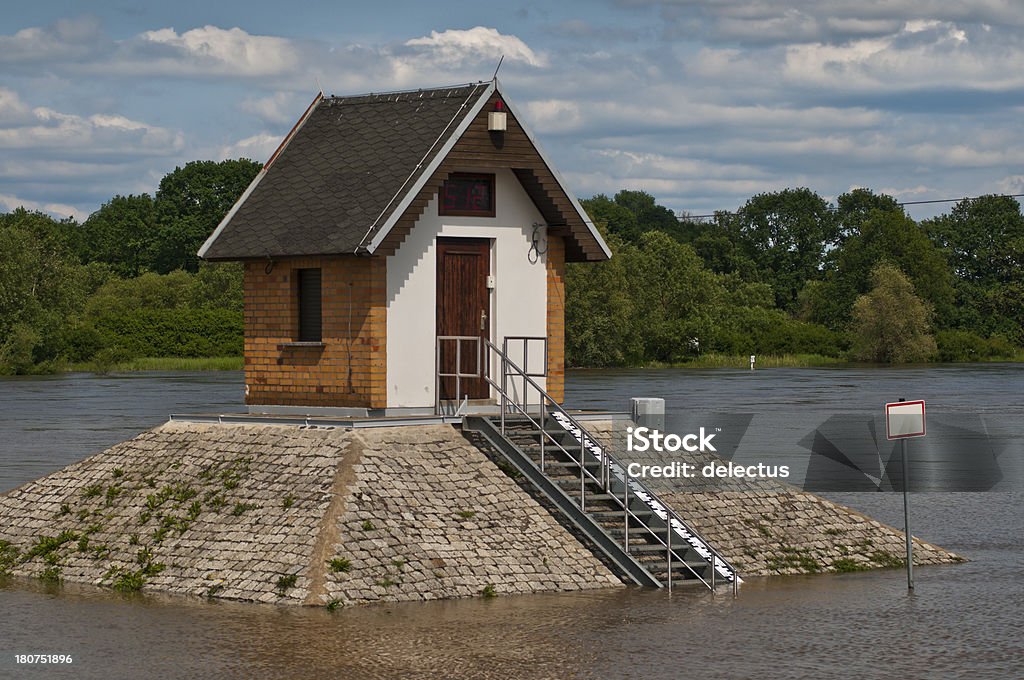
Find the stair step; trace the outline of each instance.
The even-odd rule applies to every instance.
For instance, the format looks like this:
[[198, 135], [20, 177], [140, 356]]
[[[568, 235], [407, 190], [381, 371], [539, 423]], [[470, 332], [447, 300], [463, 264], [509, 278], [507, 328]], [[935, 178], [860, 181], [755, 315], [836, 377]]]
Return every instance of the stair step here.
[[[652, 534], [660, 536], [664, 536], [667, 532], [667, 527], [644, 527], [631, 524], [629, 531], [631, 538], [635, 535], [638, 536], [648, 536]], [[610, 535], [617, 536], [624, 536], [626, 533], [620, 521], [616, 523], [610, 528], [605, 529]]]
[[[571, 484], [575, 483], [577, 489], [580, 487], [580, 476], [564, 476], [554, 477], [549, 475], [550, 479], [561, 486], [571, 486]], [[586, 484], [590, 485], [599, 483], [587, 477]]]
[[[699, 572], [703, 569], [711, 568], [709, 564], [705, 562], [686, 561], [688, 562], [673, 560], [672, 567], [673, 571], [683, 571], [690, 573], [691, 570]], [[637, 558], [645, 567], [650, 572], [657, 576], [665, 571], [664, 567], [665, 563], [664, 557], [660, 561], [660, 566], [651, 562], [641, 559]]]
[[[649, 543], [637, 547], [635, 551], [642, 553], [657, 553], [664, 554], [666, 551], [666, 546], [655, 544], [649, 544]], [[634, 550], [631, 546], [630, 551], [634, 551]]]
[[[586, 500], [588, 503], [595, 502], [607, 502], [616, 500], [616, 498], [609, 494], [591, 492], [588, 488], [586, 495]], [[578, 487], [577, 489], [570, 489], [565, 492], [571, 497], [577, 498], [580, 496]]]
[[[569, 468], [578, 470], [580, 464], [576, 461], [572, 461], [552, 460], [549, 450], [545, 462], [545, 468]], [[583, 465], [587, 468], [600, 468], [600, 463], [597, 461], [585, 461]], [[537, 458], [539, 459], [539, 449], [536, 453]]]
[[[589, 513], [596, 519], [599, 518], [621, 518], [623, 514], [622, 510], [602, 511], [593, 511]], [[653, 511], [647, 510], [635, 510], [631, 513], [638, 517], [652, 516], [654, 515]]]

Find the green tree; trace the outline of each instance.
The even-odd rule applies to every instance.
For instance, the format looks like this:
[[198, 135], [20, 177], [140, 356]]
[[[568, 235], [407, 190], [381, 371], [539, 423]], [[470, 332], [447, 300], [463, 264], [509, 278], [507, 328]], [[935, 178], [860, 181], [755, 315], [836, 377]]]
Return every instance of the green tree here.
[[684, 242], [692, 241], [697, 233], [697, 224], [688, 221], [684, 224], [671, 209], [658, 204], [654, 196], [644, 191], [628, 190], [623, 189], [614, 196], [615, 203], [629, 210], [635, 217], [639, 230], [637, 237], [649, 231], [659, 231], [667, 234], [677, 241]]
[[951, 213], [926, 222], [922, 225], [950, 262], [955, 275], [956, 303], [947, 325], [986, 336], [1004, 335], [1020, 346], [1024, 341], [1024, 221], [1019, 204], [1014, 198], [999, 196], [987, 196], [974, 199], [966, 199], [955, 206]]
[[974, 199], [966, 199], [957, 203], [950, 214], [928, 221], [923, 225], [931, 238], [946, 254], [958, 279], [968, 283], [991, 286], [1020, 280], [1024, 261], [1024, 221], [1019, 204], [1014, 198], [1003, 196], [984, 196]]
[[593, 367], [633, 365], [643, 362], [644, 354], [642, 331], [638, 324], [636, 307], [629, 295], [630, 268], [636, 252], [635, 246], [627, 244], [614, 234], [606, 233], [604, 238], [613, 252], [612, 260], [595, 265], [587, 263], [570, 263], [566, 265], [565, 335], [567, 365]]
[[931, 306], [914, 294], [914, 286], [906, 276], [893, 264], [880, 264], [870, 273], [871, 291], [857, 299], [853, 309], [854, 350], [857, 357], [863, 360], [892, 363], [904, 363], [926, 360], [936, 353], [936, 344], [931, 332]]
[[158, 238], [155, 221], [155, 208], [153, 199], [147, 194], [116, 196], [93, 213], [82, 225], [84, 236], [83, 250], [86, 261], [107, 263], [117, 275], [123, 277], [137, 277], [142, 271], [153, 267]]
[[775, 291], [777, 307], [791, 312], [797, 308], [799, 292], [808, 281], [819, 279], [823, 277], [826, 253], [838, 240], [838, 232], [834, 216], [827, 202], [809, 189], [799, 188], [757, 195], [749, 200], [732, 218], [732, 224], [738, 241], [772, 284]]
[[717, 276], [704, 268], [703, 262], [691, 246], [679, 243], [663, 232], [651, 231], [641, 237], [640, 246], [628, 269], [630, 297], [637, 310], [636, 322], [642, 330], [644, 359], [662, 362], [678, 362], [710, 345], [715, 335], [724, 302], [729, 295]]
[[198, 270], [199, 261], [196, 253], [258, 173], [262, 165], [247, 159], [219, 161], [195, 161], [177, 168], [162, 179], [155, 197], [156, 222], [159, 232], [153, 267], [159, 273], [167, 273], [179, 269], [194, 272]]
[[657, 204], [656, 199], [648, 192], [623, 189], [614, 195], [614, 200], [603, 194], [599, 194], [580, 202], [594, 220], [605, 225], [606, 229], [629, 243], [638, 244], [641, 236], [650, 231], [659, 231], [667, 234], [677, 241], [688, 242], [692, 241], [700, 231], [699, 225], [690, 221], [681, 222], [674, 212], [668, 208]]
[[8, 213], [0, 215], [0, 229], [17, 229], [30, 235], [40, 248], [49, 253], [58, 254], [62, 257], [78, 258], [82, 244], [81, 228], [72, 217], [58, 220], [43, 212], [26, 210], [22, 206]]
[[932, 305], [942, 319], [948, 318], [954, 298], [952, 275], [943, 255], [927, 237], [923, 229], [901, 210], [892, 211], [872, 210], [859, 221], [858, 231], [850, 235], [831, 257], [833, 264], [823, 283], [810, 286], [800, 297], [798, 308], [804, 318], [840, 330], [848, 323], [854, 302], [872, 287], [871, 272], [879, 263], [886, 262], [893, 264], [907, 275], [913, 283], [916, 293]]
[[863, 224], [869, 220], [875, 211], [904, 213], [903, 209], [893, 197], [883, 194], [874, 194], [870, 189], [858, 188], [839, 196], [837, 200], [836, 215], [838, 239], [840, 245], [848, 239], [861, 233]]
[[597, 194], [591, 198], [582, 200], [581, 204], [595, 223], [607, 234], [613, 234], [625, 242], [634, 243], [639, 237], [641, 230], [635, 213], [604, 194]]
[[87, 293], [87, 270], [78, 264], [65, 239], [55, 238], [53, 233], [42, 227], [48, 222], [60, 224], [43, 215], [22, 212], [13, 219], [7, 214], [0, 221], [0, 249], [5, 255], [0, 261], [0, 373], [25, 373], [36, 369], [37, 365], [51, 364], [62, 355], [63, 348], [62, 339], [69, 324], [81, 308]]

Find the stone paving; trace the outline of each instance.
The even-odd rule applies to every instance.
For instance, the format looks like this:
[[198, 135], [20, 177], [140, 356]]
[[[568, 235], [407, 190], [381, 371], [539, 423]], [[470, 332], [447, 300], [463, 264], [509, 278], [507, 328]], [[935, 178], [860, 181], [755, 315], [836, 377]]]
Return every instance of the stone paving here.
[[343, 604], [579, 589], [621, 585], [617, 579], [546, 512], [450, 426], [414, 427], [350, 431], [289, 426], [168, 423], [0, 497], [0, 574], [88, 583], [125, 591], [148, 590], [270, 603]]
[[[349, 430], [275, 425], [168, 423], [0, 497], [0, 574], [87, 583], [128, 591], [155, 591], [260, 602], [336, 606], [385, 601], [425, 600], [622, 586], [621, 581], [532, 498], [454, 428], [443, 425]], [[770, 481], [680, 485], [677, 480], [649, 480], [649, 485], [736, 565], [742, 576], [855, 570], [902, 565], [904, 533], [825, 499]], [[963, 558], [916, 538], [915, 564], [954, 562]], [[613, 442], [611, 422], [587, 424], [606, 444]], [[692, 463], [711, 460], [692, 453]]]

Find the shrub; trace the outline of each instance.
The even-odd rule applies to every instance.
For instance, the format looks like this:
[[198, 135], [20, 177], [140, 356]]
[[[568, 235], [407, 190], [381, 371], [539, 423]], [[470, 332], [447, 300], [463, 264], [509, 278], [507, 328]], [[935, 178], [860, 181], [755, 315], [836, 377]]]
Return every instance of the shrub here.
[[936, 337], [939, 359], [945, 362], [974, 361], [987, 356], [988, 345], [986, 341], [976, 334], [969, 331], [959, 330], [948, 330], [939, 332]]

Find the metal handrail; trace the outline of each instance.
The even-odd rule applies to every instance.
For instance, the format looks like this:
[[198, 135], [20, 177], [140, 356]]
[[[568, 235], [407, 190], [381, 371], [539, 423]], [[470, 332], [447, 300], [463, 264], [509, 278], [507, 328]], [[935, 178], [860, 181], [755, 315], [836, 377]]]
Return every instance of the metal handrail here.
[[[666, 531], [672, 531], [671, 521], [675, 520], [688, 532], [702, 543], [712, 557], [717, 559], [721, 564], [732, 572], [733, 576], [732, 582], [735, 586], [738, 581], [738, 575], [736, 570], [720, 552], [701, 534], [697, 530], [687, 523], [670, 507], [663, 503], [659, 503], [666, 514]], [[658, 498], [657, 494], [639, 479], [629, 478], [622, 463], [611, 454], [602, 449], [602, 454], [617, 465], [623, 472], [623, 481], [626, 487], [631, 483], [636, 485], [651, 498]], [[575, 427], [583, 429], [579, 423], [558, 406], [558, 411], [564, 414]], [[665, 545], [665, 541], [663, 541], [654, 533], [655, 540]], [[633, 515], [640, 523], [646, 525], [643, 520]], [[712, 571], [714, 573], [715, 562], [711, 561]], [[696, 551], [696, 546], [691, 545]]]
[[[528, 410], [525, 398], [522, 406], [514, 400], [508, 402], [532, 424], [539, 428], [542, 443], [546, 437], [572, 460], [574, 456], [560, 444], [554, 436], [533, 419]], [[580, 506], [581, 510], [585, 510], [585, 490], [587, 478], [591, 481], [598, 484], [602, 490], [608, 490], [602, 480], [596, 477], [586, 469], [584, 454], [585, 430], [581, 430], [584, 434], [581, 443], [579, 467], [581, 471], [581, 489]], [[663, 545], [665, 544], [645, 521], [631, 511], [627, 504], [624, 508], [624, 512], [638, 522], [652, 537]], [[702, 577], [683, 559], [676, 555], [676, 559], [696, 578], [702, 582], [705, 586], [713, 589], [711, 585]], [[675, 554], [670, 545], [667, 548], [667, 569], [666, 574], [669, 590], [671, 590], [672, 557]], [[531, 380], [530, 383], [540, 392], [541, 398], [551, 402], [560, 412], [565, 412], [550, 396]], [[498, 390], [499, 386], [485, 374], [485, 380]], [[504, 419], [502, 419], [502, 434], [504, 434]], [[628, 533], [625, 549], [628, 552]], [[501, 354], [492, 343], [491, 348]], [[515, 367], [514, 362], [508, 361], [511, 366]], [[628, 479], [624, 482], [628, 489]], [[667, 534], [672, 529], [666, 529]], [[502, 358], [507, 361], [507, 356]], [[543, 411], [541, 416], [543, 420]]]
[[[482, 339], [478, 336], [437, 336], [435, 348], [435, 413], [441, 416], [441, 380], [446, 377], [455, 378], [456, 382], [455, 402], [461, 398], [461, 381], [464, 377], [469, 379], [482, 377], [482, 349], [480, 343]], [[442, 341], [455, 342], [456, 356], [454, 373], [442, 373], [441, 368]], [[475, 363], [475, 370], [471, 373], [463, 373], [461, 368], [462, 362], [462, 343], [471, 341], [475, 343], [474, 353]]]
[[[666, 541], [662, 541], [649, 525], [629, 509], [628, 498], [630, 484], [635, 483], [649, 498], [656, 499], [657, 495], [641, 481], [629, 478], [625, 466], [603, 447], [599, 447], [600, 478], [594, 476], [586, 467], [585, 454], [588, 438], [593, 444], [597, 444], [581, 424], [554, 400], [524, 369], [517, 366], [504, 351], [488, 340], [483, 339], [484, 347], [494, 352], [502, 362], [502, 384], [500, 385], [489, 376], [490, 360], [484, 362], [485, 372], [483, 378], [499, 392], [502, 400], [500, 425], [502, 434], [505, 434], [505, 415], [510, 404], [539, 430], [541, 445], [541, 470], [544, 471], [544, 443], [547, 438], [570, 459], [575, 459], [544, 426], [547, 416], [547, 404], [579, 431], [579, 462], [581, 481], [580, 508], [584, 509], [587, 477], [603, 491], [611, 493], [611, 465], [613, 461], [621, 472], [624, 489], [624, 514], [627, 518], [625, 539], [628, 552], [628, 516], [632, 517], [659, 543], [666, 546], [668, 563], [667, 580], [671, 590], [672, 559], [671, 533], [675, 531], [673, 520], [679, 523], [690, 535], [698, 540], [709, 554], [712, 575], [710, 584], [693, 569], [685, 560], [675, 556], [690, 572], [706, 586], [713, 590], [718, 561], [731, 572], [734, 594], [738, 585], [738, 575], [735, 569], [713, 545], [675, 513], [667, 504], [659, 503], [665, 513]], [[513, 399], [509, 399], [504, 383], [509, 374], [523, 379], [524, 386], [521, 406]], [[530, 414], [526, 385], [533, 387], [538, 393], [539, 424]], [[689, 547], [700, 553], [691, 541]]]

